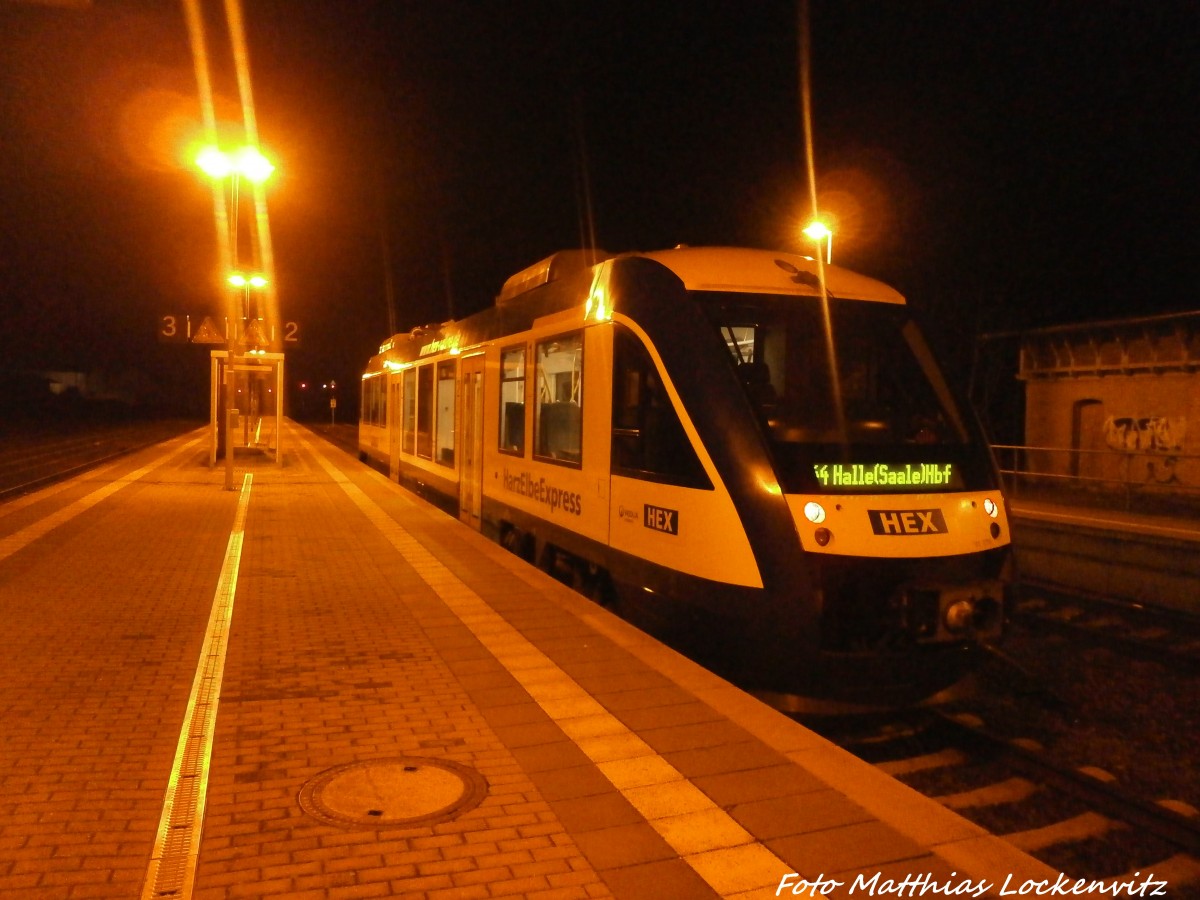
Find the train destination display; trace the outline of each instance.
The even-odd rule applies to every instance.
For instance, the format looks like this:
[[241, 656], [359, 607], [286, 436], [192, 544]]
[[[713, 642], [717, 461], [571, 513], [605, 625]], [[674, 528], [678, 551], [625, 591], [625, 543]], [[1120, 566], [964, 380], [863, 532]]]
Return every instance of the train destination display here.
[[961, 487], [961, 478], [954, 464], [930, 462], [897, 464], [879, 463], [821, 463], [813, 466], [817, 482], [823, 488], [850, 490], [869, 488], [891, 490], [908, 490], [914, 488], [952, 488]]

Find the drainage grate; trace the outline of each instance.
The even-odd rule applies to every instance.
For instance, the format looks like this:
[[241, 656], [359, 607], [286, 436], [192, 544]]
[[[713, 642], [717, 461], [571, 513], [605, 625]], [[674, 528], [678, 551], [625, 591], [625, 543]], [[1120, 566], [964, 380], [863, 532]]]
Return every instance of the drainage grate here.
[[304, 786], [299, 795], [300, 806], [305, 812], [326, 824], [342, 827], [360, 827], [375, 828], [434, 824], [451, 820], [477, 806], [487, 793], [487, 781], [476, 770], [449, 760], [415, 757], [401, 757], [342, 765], [323, 772]]

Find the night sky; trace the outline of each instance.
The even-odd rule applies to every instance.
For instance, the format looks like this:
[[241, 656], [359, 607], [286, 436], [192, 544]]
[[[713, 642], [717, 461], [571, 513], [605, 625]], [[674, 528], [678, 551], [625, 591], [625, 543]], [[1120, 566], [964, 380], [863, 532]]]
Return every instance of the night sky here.
[[[282, 317], [301, 323], [302, 347], [288, 355], [289, 380], [339, 378], [349, 383], [388, 333], [384, 256], [393, 276], [396, 322], [403, 329], [488, 306], [508, 275], [558, 249], [582, 244], [589, 202], [597, 243], [611, 251], [713, 243], [812, 250], [797, 233], [808, 215], [799, 96], [796, 0], [527, 2], [523, 0], [244, 0], [261, 145], [278, 167], [268, 190]], [[1194, 0], [1005, 0], [811, 0], [815, 156], [821, 205], [838, 219], [833, 261], [893, 283], [960, 349], [978, 332], [1200, 308], [1195, 288], [1200, 7]], [[209, 186], [184, 165], [184, 144], [200, 119], [195, 77], [181, 8], [168, 0], [100, 0], [41, 5], [0, 0], [0, 367], [135, 369], [183, 392], [208, 379], [205, 350], [156, 342], [159, 315], [215, 312], [220, 282]], [[236, 98], [216, 1], [208, 1], [218, 90]]]

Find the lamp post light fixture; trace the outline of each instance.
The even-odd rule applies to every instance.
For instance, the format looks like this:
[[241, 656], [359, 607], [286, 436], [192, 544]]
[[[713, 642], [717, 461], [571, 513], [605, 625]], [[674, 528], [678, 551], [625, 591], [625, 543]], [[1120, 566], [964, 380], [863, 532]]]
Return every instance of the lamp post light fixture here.
[[817, 242], [819, 253], [821, 240], [826, 240], [826, 264], [831, 266], [832, 260], [832, 242], [833, 232], [823, 223], [819, 221], [814, 221], [803, 229], [803, 234]]
[[218, 179], [228, 177], [245, 177], [256, 184], [264, 182], [274, 172], [275, 166], [255, 147], [245, 146], [231, 153], [227, 153], [214, 146], [206, 146], [199, 151], [195, 160], [198, 167], [208, 176]]
[[259, 288], [263, 287], [268, 283], [266, 278], [258, 274], [254, 274], [247, 277], [240, 273], [234, 273], [228, 277], [229, 283], [237, 287], [254, 288]]
[[246, 145], [228, 153], [213, 145], [206, 145], [199, 149], [194, 160], [198, 168], [216, 183], [222, 183], [228, 180], [230, 194], [228, 207], [225, 202], [223, 185], [219, 188], [214, 183], [214, 195], [218, 217], [225, 220], [220, 226], [227, 229], [227, 237], [223, 238], [222, 251], [223, 265], [232, 268], [238, 267], [238, 230], [240, 205], [240, 181], [244, 178], [256, 186], [263, 184], [273, 173], [275, 166], [255, 147]]
[[250, 293], [252, 289], [263, 289], [268, 283], [267, 279], [260, 274], [245, 274], [236, 271], [227, 278], [229, 284], [243, 290], [243, 319], [247, 321], [250, 317]]
[[[238, 271], [244, 265], [273, 274], [273, 264], [263, 185], [276, 168], [255, 146], [246, 145], [229, 152], [210, 144], [197, 150], [193, 159], [197, 167], [212, 181], [213, 210], [216, 222], [220, 263], [216, 271], [226, 271], [226, 284], [242, 293], [242, 328], [226, 329], [227, 350], [212, 350], [210, 398], [210, 466], [215, 464], [221, 422], [225, 424], [227, 458], [226, 487], [232, 487], [232, 453], [235, 412], [242, 418], [242, 447], [274, 447], [276, 464], [282, 464], [283, 354], [266, 350], [274, 341], [274, 323], [277, 317], [270, 279], [260, 272]], [[242, 179], [253, 185], [248, 262], [240, 260], [239, 214], [242, 203], [240, 192]], [[265, 301], [270, 338], [250, 292], [268, 290]], [[223, 296], [227, 323], [234, 324], [237, 318], [235, 296], [227, 294]], [[263, 412], [274, 406], [274, 435], [262, 434]], [[254, 367], [248, 367], [246, 357], [253, 357]], [[274, 377], [274, 388], [265, 380]]]
[[255, 147], [246, 146], [239, 150], [236, 157], [238, 172], [255, 184], [260, 184], [268, 179], [276, 167]]

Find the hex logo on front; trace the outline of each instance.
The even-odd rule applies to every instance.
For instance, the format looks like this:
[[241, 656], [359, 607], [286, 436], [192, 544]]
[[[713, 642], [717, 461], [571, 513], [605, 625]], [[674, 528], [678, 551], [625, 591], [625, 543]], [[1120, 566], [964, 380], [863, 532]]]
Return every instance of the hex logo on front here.
[[927, 510], [868, 510], [873, 533], [880, 535], [894, 535], [898, 536], [917, 535], [944, 534], [948, 530], [944, 516], [939, 508]]
[[678, 535], [678, 511], [644, 504], [643, 511], [643, 522], [645, 528], [674, 535]]

